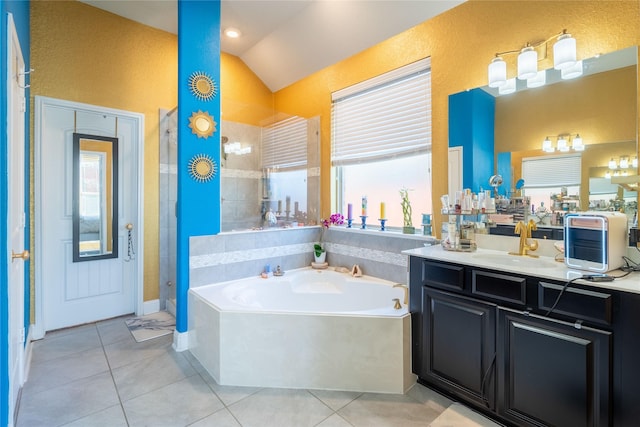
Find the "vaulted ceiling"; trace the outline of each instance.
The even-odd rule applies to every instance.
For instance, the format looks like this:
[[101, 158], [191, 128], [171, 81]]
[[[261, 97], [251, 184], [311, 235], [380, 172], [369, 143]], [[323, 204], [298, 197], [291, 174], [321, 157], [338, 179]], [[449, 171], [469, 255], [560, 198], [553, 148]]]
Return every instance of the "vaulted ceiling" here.
[[[239, 29], [243, 35], [237, 39], [221, 38], [221, 48], [224, 52], [240, 57], [272, 91], [281, 89], [311, 74], [381, 42], [462, 3], [465, 0], [274, 0], [221, 0], [221, 30], [231, 27]], [[138, 22], [166, 31], [177, 34], [177, 2], [173, 0], [80, 0], [85, 3]]]

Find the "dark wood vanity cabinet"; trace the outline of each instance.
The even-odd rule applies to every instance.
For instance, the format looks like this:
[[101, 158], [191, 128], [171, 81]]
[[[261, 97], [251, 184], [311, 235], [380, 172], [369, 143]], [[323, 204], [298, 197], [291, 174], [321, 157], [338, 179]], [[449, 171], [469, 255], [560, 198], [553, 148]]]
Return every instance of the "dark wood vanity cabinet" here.
[[551, 315], [546, 315], [562, 288], [563, 283], [515, 274], [444, 262], [412, 256], [410, 260], [410, 308], [412, 319], [413, 370], [419, 382], [439, 390], [495, 418], [506, 425], [523, 426], [593, 427], [600, 426], [640, 426], [640, 295], [577, 285], [567, 288]]

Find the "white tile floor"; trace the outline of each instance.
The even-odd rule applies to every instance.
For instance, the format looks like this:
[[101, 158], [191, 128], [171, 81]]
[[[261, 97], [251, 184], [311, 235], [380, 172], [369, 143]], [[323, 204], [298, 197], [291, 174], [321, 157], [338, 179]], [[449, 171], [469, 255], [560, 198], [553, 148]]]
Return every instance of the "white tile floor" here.
[[216, 426], [300, 427], [305, 426], [334, 427], [367, 426], [495, 427], [496, 423], [418, 384], [406, 395], [393, 395], [313, 390], [277, 389], [219, 386], [204, 370], [189, 352], [177, 353], [172, 350], [172, 334], [137, 344], [125, 325], [123, 317], [102, 322], [50, 333], [42, 340], [34, 343], [32, 362], [28, 380], [24, 387], [18, 415], [18, 427], [55, 426], [98, 427], [135, 426], [199, 427]]

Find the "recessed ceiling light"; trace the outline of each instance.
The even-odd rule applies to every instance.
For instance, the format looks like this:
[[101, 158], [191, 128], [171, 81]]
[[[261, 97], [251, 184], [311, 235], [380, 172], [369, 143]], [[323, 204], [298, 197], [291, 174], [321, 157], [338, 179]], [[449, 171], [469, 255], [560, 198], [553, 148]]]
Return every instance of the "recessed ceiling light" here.
[[238, 38], [242, 35], [241, 34], [240, 30], [231, 27], [224, 30], [224, 33], [227, 37], [232, 38]]

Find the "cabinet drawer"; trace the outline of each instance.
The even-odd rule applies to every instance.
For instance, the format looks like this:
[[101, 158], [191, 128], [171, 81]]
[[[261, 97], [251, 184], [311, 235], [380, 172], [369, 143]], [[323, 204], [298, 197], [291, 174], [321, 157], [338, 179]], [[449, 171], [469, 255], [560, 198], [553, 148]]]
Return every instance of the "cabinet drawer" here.
[[435, 263], [436, 262], [423, 261], [422, 278], [422, 283], [427, 285], [445, 289], [462, 291], [464, 287], [464, 267], [456, 265]]
[[526, 278], [485, 271], [472, 270], [472, 294], [480, 296], [488, 297], [502, 301], [508, 302], [523, 306], [526, 304]]
[[[611, 325], [612, 321], [612, 295], [605, 292], [601, 292], [584, 289], [568, 287], [564, 292], [553, 311], [554, 313], [561, 314], [602, 324]], [[538, 284], [538, 308], [546, 312], [552, 307], [561, 291], [563, 287], [562, 285], [540, 281]]]

